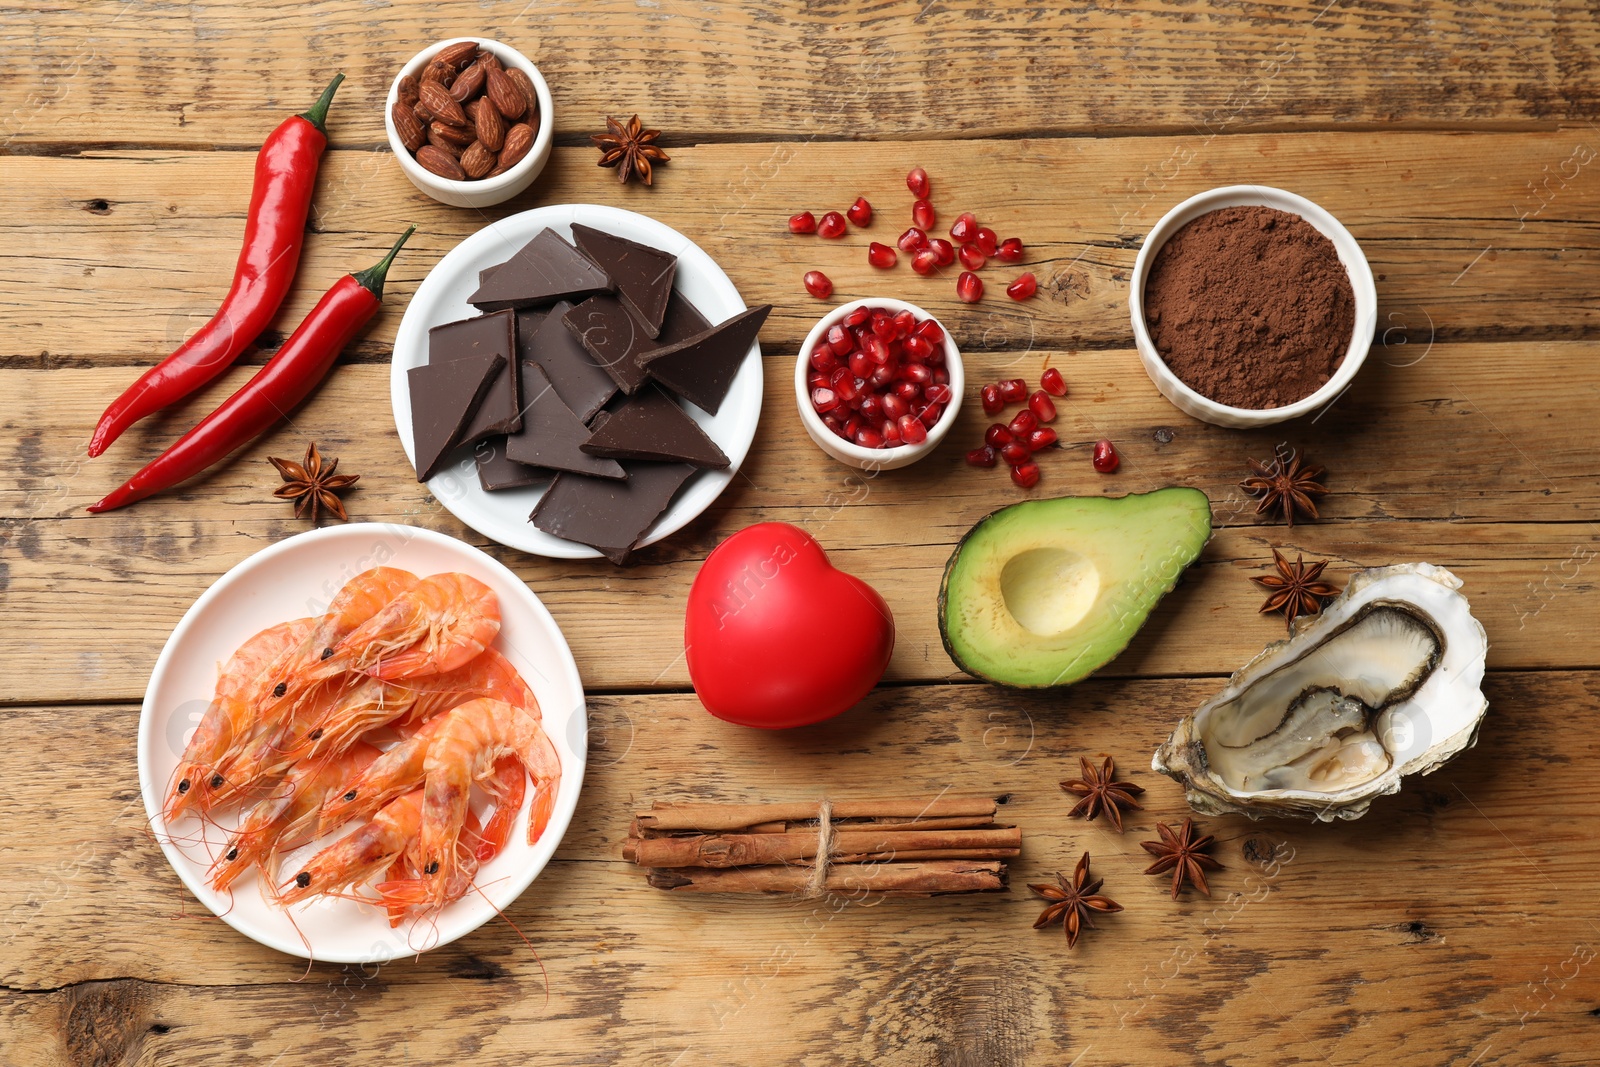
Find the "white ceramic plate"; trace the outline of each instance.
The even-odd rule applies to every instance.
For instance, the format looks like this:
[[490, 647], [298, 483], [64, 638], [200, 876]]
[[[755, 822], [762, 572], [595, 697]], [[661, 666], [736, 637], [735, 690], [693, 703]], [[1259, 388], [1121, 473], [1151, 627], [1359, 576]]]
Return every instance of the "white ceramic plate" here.
[[[171, 634], [154, 668], [143, 703], [138, 742], [138, 765], [145, 808], [156, 838], [179, 877], [205, 906], [243, 934], [282, 952], [337, 963], [380, 962], [413, 954], [453, 941], [492, 919], [527, 888], [555, 852], [577, 805], [587, 754], [586, 708], [580, 679], [566, 640], [542, 603], [515, 574], [476, 548], [436, 532], [398, 524], [362, 523], [315, 530], [286, 539], [247, 558], [225, 574], [192, 605]], [[231, 811], [214, 826], [189, 815], [169, 829], [161, 818], [162, 799], [191, 731], [210, 700], [220, 663], [253, 634], [274, 623], [321, 613], [345, 580], [379, 564], [400, 567], [422, 576], [448, 571], [462, 571], [488, 584], [498, 597], [503, 623], [495, 647], [512, 661], [537, 696], [547, 730], [561, 758], [563, 774], [549, 827], [534, 846], [527, 845], [525, 809], [504, 851], [477, 874], [478, 889], [432, 918], [391, 929], [381, 908], [346, 900], [313, 900], [286, 911], [264, 900], [253, 872], [236, 881], [231, 893], [217, 893], [205, 883], [205, 874], [238, 819]], [[329, 842], [324, 840], [294, 855], [289, 864]]]
[[[486, 226], [454, 247], [424, 279], [406, 310], [394, 344], [391, 375], [391, 399], [398, 433], [409, 461], [415, 462], [407, 370], [427, 364], [428, 329], [480, 313], [466, 301], [478, 286], [478, 271], [504, 261], [545, 228], [552, 228], [570, 240], [573, 221], [655, 247], [679, 257], [674, 288], [709, 321], [716, 324], [747, 308], [729, 278], [706, 252], [678, 232], [646, 216], [620, 209], [593, 205], [554, 205], [526, 211]], [[735, 476], [753, 441], [762, 402], [763, 375], [759, 347], [755, 342], [715, 417], [690, 404], [681, 405], [731, 460], [729, 469], [696, 472], [640, 540], [641, 546], [655, 543], [686, 525], [705, 510]], [[504, 545], [549, 558], [600, 558], [596, 549], [540, 531], [528, 519], [549, 482], [491, 493], [482, 489], [471, 458], [441, 471], [427, 483], [431, 492], [452, 514], [477, 532]]]

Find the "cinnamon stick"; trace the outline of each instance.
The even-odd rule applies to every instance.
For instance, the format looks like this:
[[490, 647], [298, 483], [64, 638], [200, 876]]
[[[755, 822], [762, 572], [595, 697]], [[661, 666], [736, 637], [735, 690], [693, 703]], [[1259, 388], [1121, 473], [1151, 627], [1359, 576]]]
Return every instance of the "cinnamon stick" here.
[[[790, 863], [817, 857], [820, 837], [816, 832], [799, 831], [779, 834], [708, 834], [689, 836], [631, 839], [625, 847], [623, 856], [644, 867], [706, 867], [715, 868]], [[938, 830], [841, 830], [833, 833], [833, 852], [842, 855], [896, 858], [899, 852], [937, 850], [952, 856], [971, 855], [970, 850], [1007, 849], [1014, 856], [1021, 843], [1021, 832], [1015, 827], [998, 828]]]
[[[879, 893], [903, 896], [922, 896], [1004, 890], [1007, 885], [1006, 863], [998, 861], [947, 860], [901, 863], [831, 864], [823, 888], [831, 893]], [[687, 868], [650, 870], [647, 883], [656, 888], [680, 892], [731, 893], [804, 893], [810, 889], [811, 869], [800, 865], [723, 869]]]
[[[635, 818], [641, 831], [664, 830], [734, 831], [768, 822], [817, 820], [820, 801], [742, 804], [657, 802], [650, 811], [639, 812]], [[993, 816], [999, 806], [993, 797], [946, 796], [933, 797], [903, 797], [860, 800], [835, 800], [831, 802], [831, 817], [835, 819], [864, 818], [918, 819], [951, 816]]]

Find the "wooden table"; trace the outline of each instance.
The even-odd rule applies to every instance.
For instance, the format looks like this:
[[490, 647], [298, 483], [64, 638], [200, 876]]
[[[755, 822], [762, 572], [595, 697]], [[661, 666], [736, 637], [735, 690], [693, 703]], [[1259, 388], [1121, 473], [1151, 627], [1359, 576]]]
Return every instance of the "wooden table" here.
[[[6, 10], [0, 353], [7, 472], [0, 482], [0, 679], [0, 1063], [1086, 1064], [1592, 1064], [1600, 1044], [1600, 864], [1595, 445], [1600, 278], [1600, 29], [1578, 0], [1291, 0], [1275, 5], [1128, 0], [1079, 5], [888, 0], [880, 5], [608, 0], [382, 5], [335, 0], [283, 6], [91, 0]], [[591, 762], [576, 818], [552, 864], [507, 914], [529, 943], [498, 922], [434, 953], [381, 966], [310, 966], [253, 944], [203, 911], [183, 888], [146, 831], [133, 745], [145, 680], [170, 629], [197, 594], [242, 558], [304, 528], [271, 493], [269, 454], [297, 455], [312, 438], [363, 481], [347, 501], [354, 518], [416, 523], [480, 545], [524, 576], [567, 632], [590, 696]], [[694, 238], [724, 266], [749, 302], [777, 306], [762, 333], [768, 383], [760, 433], [743, 473], [705, 516], [627, 569], [525, 557], [466, 531], [411, 477], [386, 402], [389, 350], [401, 309], [438, 257], [485, 222], [541, 203], [612, 203], [648, 213]], [[984, 424], [975, 402], [940, 453], [914, 468], [866, 480], [826, 461], [803, 437], [786, 380], [797, 344], [821, 309], [798, 284], [811, 267], [830, 273], [838, 296], [908, 295], [953, 326], [976, 382], [1061, 367], [1072, 387], [1037, 495], [1198, 486], [1213, 498], [1218, 528], [1200, 563], [1125, 653], [1093, 680], [1065, 691], [1018, 694], [956, 672], [938, 641], [934, 592], [952, 544], [976, 519], [1022, 494], [960, 458]], [[1339, 579], [1360, 567], [1426, 559], [1459, 573], [1491, 640], [1490, 709], [1477, 748], [1348, 825], [1203, 819], [1219, 839], [1215, 896], [1171, 902], [1137, 843], [1186, 811], [1178, 787], [1146, 769], [1152, 747], [1280, 629], [1250, 583], [1276, 547], [1327, 559]], [[1126, 281], [1144, 233], [1169, 206], [1196, 191], [1238, 181], [1291, 187], [1336, 213], [1362, 242], [1379, 282], [1380, 332], [1356, 386], [1318, 419], [1255, 434], [1190, 421], [1155, 394], [1131, 348]], [[82, 446], [105, 402], [210, 315], [236, 257], [256, 145], [282, 117], [304, 108], [336, 69], [346, 72], [296, 289], [250, 363], [259, 364], [340, 272], [372, 262], [408, 220], [421, 226], [390, 278], [388, 309], [292, 424], [188, 487], [112, 515], [83, 510], [253, 372], [249, 365], [89, 463]], [[791, 799], [948, 791], [1002, 794], [1026, 841], [1007, 894], [838, 907], [783, 899], [688, 898], [650, 890], [619, 854], [631, 811], [659, 798]], [[727, 533], [769, 518], [799, 523], [891, 603], [900, 637], [885, 684], [855, 711], [817, 728], [770, 736], [720, 723], [699, 709], [679, 653], [684, 596], [702, 558]], [[386, 148], [380, 105], [395, 68], [431, 40], [474, 31], [516, 44], [542, 66], [554, 91], [559, 145], [543, 178], [517, 201], [483, 213], [442, 207], [411, 189]], [[998, 295], [967, 308], [950, 282], [868, 269], [862, 234], [836, 244], [785, 235], [786, 215], [873, 200], [878, 240], [906, 224], [905, 171], [928, 167], [945, 218], [964, 208], [1027, 242], [1041, 296], [1017, 305]], [[1291, 529], [1260, 522], [1234, 483], [1283, 440], [1332, 470], [1323, 520]], [[1040, 904], [1026, 890], [1087, 851], [1125, 909], [1068, 951], [1061, 934], [1030, 929]], [[1148, 791], [1126, 834], [1071, 818], [1057, 782], [1104, 753]], [[618, 186], [586, 141], [607, 112], [659, 125], [672, 159], [653, 188]], [[1091, 471], [1087, 444], [1105, 435], [1125, 457], [1113, 478]]]

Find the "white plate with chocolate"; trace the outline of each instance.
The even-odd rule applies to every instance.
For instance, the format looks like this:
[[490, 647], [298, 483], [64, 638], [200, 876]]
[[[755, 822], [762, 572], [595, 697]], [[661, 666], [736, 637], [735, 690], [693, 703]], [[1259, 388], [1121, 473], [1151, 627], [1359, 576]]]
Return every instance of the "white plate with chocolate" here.
[[619, 564], [695, 519], [722, 492], [747, 455], [759, 419], [763, 379], [757, 332], [769, 308], [748, 309], [729, 278], [703, 250], [675, 230], [637, 213], [592, 204], [536, 208], [491, 224], [460, 243], [425, 278], [406, 310], [394, 345], [390, 395], [401, 444], [430, 491], [457, 518], [486, 537], [529, 553], [558, 558], [607, 558]]

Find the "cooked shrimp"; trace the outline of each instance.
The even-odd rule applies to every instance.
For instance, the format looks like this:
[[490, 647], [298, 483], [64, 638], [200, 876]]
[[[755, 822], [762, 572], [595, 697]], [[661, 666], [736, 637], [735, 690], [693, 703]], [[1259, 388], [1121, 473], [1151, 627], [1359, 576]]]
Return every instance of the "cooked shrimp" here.
[[283, 883], [280, 903], [289, 906], [317, 895], [347, 895], [349, 891], [385, 869], [415, 841], [421, 821], [422, 794], [420, 790], [401, 796], [380, 809], [367, 824], [319, 852], [288, 882]]
[[389, 680], [445, 673], [470, 661], [492, 643], [500, 628], [500, 613], [494, 592], [481, 582], [461, 573], [442, 573], [425, 579], [393, 600], [334, 647], [334, 652], [309, 671], [307, 677], [325, 677], [351, 669]]
[[248, 812], [230, 839], [228, 849], [214, 862], [209, 875], [213, 887], [223, 891], [254, 864], [270, 885], [276, 878], [279, 860], [284, 853], [308, 843], [316, 836], [317, 819], [323, 800], [380, 755], [378, 748], [359, 742], [337, 757], [306, 761], [291, 768], [273, 796], [264, 799]]
[[202, 783], [203, 802], [209, 808], [235, 799], [266, 796], [296, 761], [297, 739], [316, 730], [313, 724], [323, 719], [345, 691], [349, 683], [342, 677], [326, 681], [296, 697], [287, 715], [276, 720], [263, 720], [246, 743], [233, 745], [233, 754], [218, 763], [210, 777]]
[[268, 628], [254, 635], [236, 650], [223, 667], [216, 686], [215, 696], [190, 739], [175, 771], [164, 809], [164, 818], [169, 824], [191, 809], [208, 810], [199, 786], [209, 779], [234, 745], [253, 732], [256, 724], [256, 695], [266, 671], [288, 650], [294, 648], [317, 626], [317, 618], [303, 618]]
[[539, 705], [531, 690], [511, 662], [494, 648], [486, 648], [481, 654], [456, 669], [442, 674], [404, 679], [394, 683], [416, 693], [407, 718], [409, 722], [420, 723], [477, 697], [489, 697], [509, 703], [539, 717]]
[[438, 717], [429, 721], [409, 737], [392, 747], [346, 782], [345, 790], [330, 795], [324, 803], [320, 817], [320, 833], [327, 833], [349, 820], [368, 817], [398, 797], [422, 785], [428, 749], [446, 718]]

